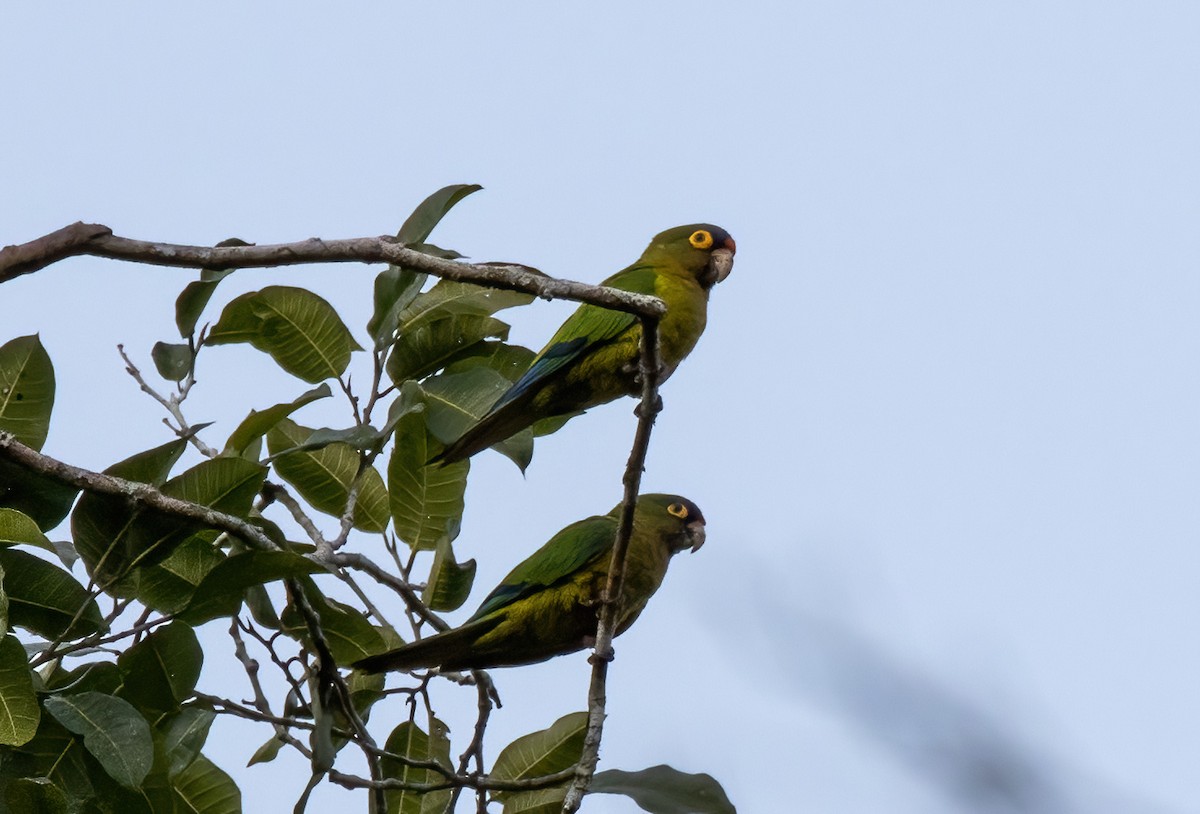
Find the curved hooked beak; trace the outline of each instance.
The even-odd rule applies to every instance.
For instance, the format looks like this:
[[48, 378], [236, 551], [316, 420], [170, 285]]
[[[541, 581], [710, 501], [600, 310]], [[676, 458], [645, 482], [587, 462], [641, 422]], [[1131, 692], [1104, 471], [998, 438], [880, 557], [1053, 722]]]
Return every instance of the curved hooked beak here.
[[710, 279], [712, 279], [714, 285], [726, 279], [732, 271], [734, 260], [734, 249], [730, 248], [719, 248], [712, 251], [710, 256], [709, 263]]
[[703, 520], [697, 519], [687, 524], [686, 529], [686, 533], [687, 541], [690, 545], [690, 549], [693, 553], [699, 550], [704, 544], [706, 537], [705, 525]]

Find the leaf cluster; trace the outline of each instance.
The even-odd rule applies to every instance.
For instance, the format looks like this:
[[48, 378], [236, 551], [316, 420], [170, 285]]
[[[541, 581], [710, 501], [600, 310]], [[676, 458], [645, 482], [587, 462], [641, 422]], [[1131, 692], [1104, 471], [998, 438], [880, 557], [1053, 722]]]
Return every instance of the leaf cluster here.
[[[205, 270], [176, 299], [175, 317], [181, 341], [156, 343], [150, 354], [157, 373], [175, 390], [161, 395], [130, 362], [129, 373], [169, 411], [176, 438], [111, 465], [100, 476], [60, 475], [0, 459], [0, 812], [194, 812], [230, 814], [241, 810], [238, 786], [202, 752], [211, 726], [218, 714], [258, 720], [270, 733], [251, 763], [270, 761], [284, 748], [295, 749], [345, 786], [371, 788], [372, 810], [394, 812], [450, 811], [465, 788], [511, 812], [557, 811], [580, 753], [587, 714], [574, 713], [505, 747], [487, 772], [479, 742], [495, 692], [485, 673], [458, 679], [477, 687], [481, 710], [476, 739], [456, 763], [451, 757], [450, 733], [431, 708], [427, 687], [434, 675], [409, 676], [410, 685], [388, 691], [382, 677], [337, 671], [343, 665], [445, 626], [436, 613], [460, 608], [471, 591], [476, 563], [458, 561], [452, 548], [461, 525], [469, 460], [439, 467], [428, 462], [486, 410], [529, 365], [533, 352], [507, 342], [509, 327], [496, 313], [531, 302], [533, 295], [449, 280], [432, 281], [413, 269], [390, 265], [374, 280], [374, 309], [361, 344], [330, 303], [306, 289], [276, 285], [236, 295], [211, 325], [201, 323], [210, 300], [232, 271]], [[200, 354], [215, 346], [241, 344], [260, 350], [301, 383], [289, 400], [254, 409], [222, 440], [183, 413]], [[38, 452], [46, 442], [54, 401], [54, 368], [37, 335], [0, 345], [0, 435]], [[600, 772], [592, 791], [627, 794], [649, 812], [733, 811], [714, 780], [661, 767], [641, 773]], [[228, 625], [235, 657], [245, 671], [252, 704], [209, 696], [197, 688], [204, 657], [194, 628], [215, 621]], [[396, 242], [450, 260], [461, 256], [427, 242], [442, 215], [479, 186], [458, 184], [433, 193], [404, 221]], [[407, 696], [411, 713], [378, 744], [366, 726], [373, 706], [397, 693]], [[350, 418], [342, 427], [306, 427], [297, 416], [307, 406], [341, 392]], [[527, 430], [495, 447], [524, 471], [532, 459], [534, 433]], [[335, 772], [338, 754], [350, 744], [362, 751], [373, 771], [368, 779]], [[369, 358], [368, 386], [359, 388], [349, 370], [360, 353]], [[70, 540], [50, 540], [68, 517]], [[388, 618], [398, 596], [404, 623]]]

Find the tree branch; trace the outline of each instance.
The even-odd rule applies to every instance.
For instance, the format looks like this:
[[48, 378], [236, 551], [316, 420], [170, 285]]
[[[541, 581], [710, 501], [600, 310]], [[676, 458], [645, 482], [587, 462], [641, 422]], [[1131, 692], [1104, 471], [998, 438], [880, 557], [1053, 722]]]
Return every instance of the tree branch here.
[[667, 312], [665, 304], [656, 297], [553, 278], [524, 266], [461, 263], [427, 255], [401, 245], [389, 236], [330, 240], [315, 238], [287, 244], [211, 247], [141, 241], [115, 235], [104, 225], [76, 223], [30, 242], [0, 249], [0, 283], [40, 270], [67, 257], [84, 255], [164, 266], [217, 270], [232, 268], [272, 267], [318, 263], [389, 263], [447, 279], [525, 292], [547, 299], [559, 298], [590, 303], [655, 320]]
[[606, 680], [608, 664], [613, 659], [612, 646], [618, 602], [623, 584], [627, 551], [632, 534], [635, 509], [653, 424], [662, 408], [658, 387], [661, 367], [656, 319], [643, 318], [639, 362], [639, 374], [642, 386], [641, 399], [635, 411], [638, 421], [634, 440], [624, 476], [624, 498], [603, 601], [600, 607], [594, 651], [591, 657], [592, 673], [588, 696], [588, 723], [581, 757], [563, 803], [562, 814], [574, 814], [579, 808], [596, 769], [606, 707]]
[[226, 532], [258, 550], [278, 550], [276, 544], [255, 526], [237, 517], [194, 503], [169, 496], [150, 485], [76, 467], [42, 454], [18, 441], [12, 433], [0, 430], [0, 457], [10, 460], [28, 471], [41, 474], [91, 493], [122, 497], [140, 505], [176, 516], [195, 520], [209, 527]]

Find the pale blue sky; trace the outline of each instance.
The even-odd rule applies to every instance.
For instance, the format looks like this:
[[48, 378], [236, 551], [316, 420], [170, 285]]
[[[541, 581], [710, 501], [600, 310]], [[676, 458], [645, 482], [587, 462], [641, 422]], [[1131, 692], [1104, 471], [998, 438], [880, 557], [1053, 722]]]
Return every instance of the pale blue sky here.
[[[717, 776], [742, 812], [1187, 811], [1200, 807], [1200, 590], [1200, 383], [1200, 228], [1200, 7], [1193, 3], [744, 2], [407, 4], [206, 3], [189, 10], [129, 2], [0, 9], [0, 243], [21, 242], [81, 218], [137, 238], [209, 243], [234, 235], [257, 242], [390, 233], [423, 196], [446, 183], [479, 182], [487, 188], [459, 206], [433, 237], [477, 259], [519, 260], [560, 276], [595, 282], [634, 259], [655, 231], [700, 219], [724, 225], [739, 241], [735, 273], [713, 293], [707, 335], [667, 387], [644, 484], [692, 497], [709, 518], [709, 545], [679, 561], [638, 626], [618, 643], [603, 767], [634, 769], [660, 762]], [[38, 330], [58, 367], [59, 403], [47, 451], [96, 468], [167, 438], [155, 408], [123, 375], [113, 345], [122, 342], [147, 365], [150, 344], [173, 336], [172, 301], [190, 274], [81, 258], [3, 286], [0, 341]], [[476, 458], [459, 552], [481, 560], [477, 598], [520, 557], [566, 523], [615, 504], [633, 422], [631, 401], [597, 410], [539, 446], [527, 479], [492, 452]], [[1053, 806], [1006, 808], [947, 793], [937, 779], [956, 775], [964, 724], [1021, 752]], [[228, 430], [248, 410], [288, 398], [299, 389], [248, 348], [212, 348], [190, 415]], [[581, 655], [497, 676], [505, 699], [489, 749], [585, 704], [587, 668]], [[297, 761], [240, 769], [266, 733], [232, 726], [215, 731], [209, 752], [243, 784], [247, 811], [289, 811], [307, 770]], [[243, 272], [226, 282], [218, 300], [270, 283], [299, 281], [332, 300], [360, 332], [368, 316], [373, 269], [342, 267]], [[515, 339], [539, 347], [569, 307], [544, 303], [512, 314]], [[456, 737], [467, 736], [472, 699], [449, 693]], [[632, 812], [632, 804], [599, 798], [585, 811]], [[326, 789], [322, 805], [347, 805], [348, 793]]]

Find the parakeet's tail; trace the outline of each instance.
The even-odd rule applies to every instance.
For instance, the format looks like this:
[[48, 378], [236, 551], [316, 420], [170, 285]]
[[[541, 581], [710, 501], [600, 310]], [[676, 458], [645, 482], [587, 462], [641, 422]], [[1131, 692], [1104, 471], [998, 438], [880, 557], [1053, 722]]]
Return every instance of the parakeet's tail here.
[[503, 616], [499, 615], [471, 622], [461, 627], [440, 633], [380, 654], [355, 661], [350, 667], [370, 673], [376, 673], [397, 670], [440, 667], [446, 669], [463, 669], [472, 667], [472, 646], [478, 638], [491, 630], [502, 621]]

